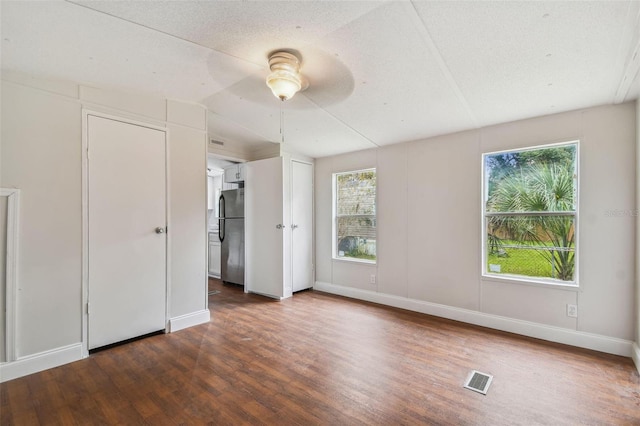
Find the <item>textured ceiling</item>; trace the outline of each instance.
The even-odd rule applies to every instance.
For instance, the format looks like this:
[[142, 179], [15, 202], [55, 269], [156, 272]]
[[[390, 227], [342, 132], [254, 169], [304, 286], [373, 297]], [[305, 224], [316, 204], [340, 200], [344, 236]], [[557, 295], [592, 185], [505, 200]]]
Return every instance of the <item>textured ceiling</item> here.
[[[2, 68], [128, 90], [145, 91], [167, 97], [203, 103], [209, 108], [210, 135], [214, 138], [256, 147], [267, 142], [281, 143], [281, 112], [284, 116], [284, 141], [290, 148], [313, 158], [412, 140], [546, 114], [637, 99], [640, 91], [640, 1], [561, 2], [353, 1], [73, 1], [1, 1]], [[309, 88], [283, 104], [272, 95], [265, 84], [268, 52], [280, 48], [296, 48], [303, 57], [303, 72], [310, 82]]]

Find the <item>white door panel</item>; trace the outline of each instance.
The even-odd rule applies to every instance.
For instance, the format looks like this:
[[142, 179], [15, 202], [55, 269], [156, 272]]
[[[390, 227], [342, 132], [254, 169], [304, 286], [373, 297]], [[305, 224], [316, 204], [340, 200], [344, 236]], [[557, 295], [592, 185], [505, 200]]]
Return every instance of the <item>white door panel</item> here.
[[88, 242], [88, 295], [90, 307], [88, 326], [88, 347], [91, 349], [164, 329], [166, 321], [166, 233], [157, 233], [156, 228], [166, 228], [166, 132], [159, 130], [96, 116], [87, 115], [87, 135], [89, 153], [88, 168]]
[[313, 184], [312, 165], [295, 161], [291, 161], [291, 224], [296, 227], [292, 231], [292, 283], [294, 292], [309, 288], [313, 285], [312, 279], [313, 273], [312, 268], [313, 260], [312, 247], [313, 225]]
[[[277, 298], [282, 298], [284, 294], [283, 279], [283, 243], [289, 225], [284, 223], [283, 216], [283, 172], [282, 157], [268, 159], [246, 163], [245, 202], [245, 223], [246, 279], [245, 285], [246, 291]], [[287, 228], [278, 228], [277, 225], [283, 225]]]

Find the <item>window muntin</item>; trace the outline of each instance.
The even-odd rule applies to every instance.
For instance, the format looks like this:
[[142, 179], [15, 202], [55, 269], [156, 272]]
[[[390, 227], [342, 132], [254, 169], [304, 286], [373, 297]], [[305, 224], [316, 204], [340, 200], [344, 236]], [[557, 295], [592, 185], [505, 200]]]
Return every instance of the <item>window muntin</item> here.
[[376, 262], [376, 169], [371, 169], [334, 174], [334, 258], [371, 262]]
[[577, 285], [577, 158], [578, 146], [576, 142], [548, 146], [484, 154], [483, 218], [484, 222], [483, 243], [484, 252], [483, 274], [489, 276], [500, 276], [554, 284]]

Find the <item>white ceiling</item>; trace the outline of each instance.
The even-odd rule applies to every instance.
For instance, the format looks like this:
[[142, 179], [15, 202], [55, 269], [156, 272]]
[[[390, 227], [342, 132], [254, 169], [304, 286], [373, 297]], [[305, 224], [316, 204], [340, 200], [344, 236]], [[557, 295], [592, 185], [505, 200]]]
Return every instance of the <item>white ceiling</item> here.
[[[281, 143], [280, 114], [284, 111], [284, 141], [290, 148], [313, 158], [418, 139], [530, 117], [587, 107], [637, 99], [640, 93], [640, 1], [534, 1], [530, 2], [446, 1], [134, 1], [59, 1], [37, 2], [1, 0], [2, 68], [116, 88], [141, 90], [167, 97], [203, 103], [209, 108], [210, 136], [218, 140], [240, 142], [254, 147], [267, 142]], [[279, 48], [297, 49], [303, 57], [303, 70], [311, 87], [283, 104], [272, 95], [265, 84], [268, 53]]]

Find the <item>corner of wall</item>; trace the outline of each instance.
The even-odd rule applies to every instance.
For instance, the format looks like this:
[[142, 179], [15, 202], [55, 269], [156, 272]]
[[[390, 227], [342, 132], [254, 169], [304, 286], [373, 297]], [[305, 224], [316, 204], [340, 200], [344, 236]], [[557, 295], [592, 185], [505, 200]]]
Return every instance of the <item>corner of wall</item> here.
[[253, 161], [276, 157], [281, 156], [282, 152], [280, 144], [268, 142], [264, 142], [261, 146], [257, 148], [250, 151], [249, 161]]
[[187, 314], [172, 318], [169, 321], [168, 328], [168, 332], [172, 333], [183, 329], [206, 323], [210, 321], [210, 311], [207, 309], [205, 309], [200, 311]]
[[314, 158], [308, 156], [300, 153], [289, 145], [285, 143], [281, 145], [280, 155], [288, 159], [292, 159], [304, 162], [312, 163], [314, 162]]
[[640, 373], [640, 350], [638, 349], [640, 345], [640, 213], [640, 128], [640, 98], [635, 103], [636, 109], [636, 176], [635, 180], [636, 188], [636, 226], [635, 235], [636, 241], [635, 252], [636, 267], [635, 272], [636, 294], [636, 303], [635, 307], [636, 321], [635, 325], [636, 331], [635, 335], [634, 356], [634, 360]]

